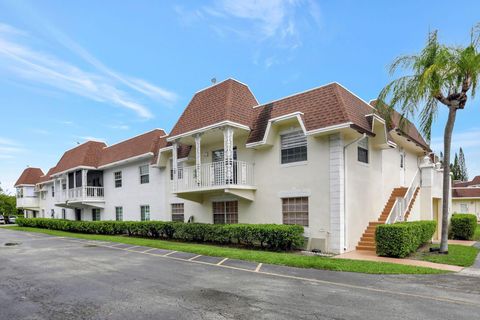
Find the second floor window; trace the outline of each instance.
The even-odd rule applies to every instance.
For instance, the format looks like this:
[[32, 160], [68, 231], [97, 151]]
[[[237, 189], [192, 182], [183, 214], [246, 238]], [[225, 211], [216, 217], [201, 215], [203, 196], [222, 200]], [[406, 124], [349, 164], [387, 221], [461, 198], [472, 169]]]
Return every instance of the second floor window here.
[[116, 219], [118, 221], [123, 221], [123, 207], [119, 206], [121, 207], [115, 207]]
[[140, 207], [141, 215], [141, 221], [150, 221], [150, 209], [149, 205], [143, 205]]
[[299, 131], [292, 132], [281, 135], [281, 163], [284, 164], [296, 162], [307, 161], [307, 138], [304, 134], [300, 129]]
[[140, 179], [140, 183], [143, 184], [149, 183], [149, 165], [143, 165], [139, 167]]
[[123, 187], [122, 186], [122, 172], [120, 171], [116, 172], [114, 172], [115, 188]]
[[53, 185], [51, 188], [51, 196], [54, 197], [55, 195], [55, 188]]
[[364, 163], [369, 163], [369, 153], [368, 142], [368, 138], [364, 138], [358, 142], [358, 149], [357, 147], [358, 153], [358, 161]]

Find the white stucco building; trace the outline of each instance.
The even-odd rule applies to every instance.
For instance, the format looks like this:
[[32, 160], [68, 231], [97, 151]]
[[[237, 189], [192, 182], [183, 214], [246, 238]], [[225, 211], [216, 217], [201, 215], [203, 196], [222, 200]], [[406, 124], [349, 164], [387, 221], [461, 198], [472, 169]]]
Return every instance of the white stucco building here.
[[478, 221], [480, 221], [480, 176], [477, 176], [470, 181], [454, 181], [452, 188], [452, 211], [456, 213], [463, 213], [476, 214]]
[[364, 101], [338, 83], [329, 84], [261, 105], [246, 85], [234, 79], [227, 79], [195, 94], [169, 135], [159, 128], [111, 146], [99, 142], [89, 141], [66, 152], [56, 165], [44, 175], [39, 168], [27, 168], [17, 182], [18, 198], [17, 206], [26, 210], [27, 215], [84, 220], [175, 220], [211, 223], [294, 223], [304, 226], [309, 248], [338, 253], [358, 249], [374, 250], [373, 233], [376, 225], [404, 220], [439, 219], [441, 196], [441, 171], [438, 164], [431, 163], [430, 148], [412, 124], [399, 125], [399, 114], [392, 115], [392, 121], [386, 121], [377, 114], [373, 104]]

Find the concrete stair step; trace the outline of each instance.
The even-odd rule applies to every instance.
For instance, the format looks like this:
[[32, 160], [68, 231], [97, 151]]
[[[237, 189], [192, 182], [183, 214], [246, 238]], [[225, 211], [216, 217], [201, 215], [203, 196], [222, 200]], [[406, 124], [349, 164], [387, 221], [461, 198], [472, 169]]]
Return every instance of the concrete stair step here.
[[356, 250], [374, 251], [376, 251], [376, 248], [375, 247], [367, 246], [357, 245], [356, 248]]

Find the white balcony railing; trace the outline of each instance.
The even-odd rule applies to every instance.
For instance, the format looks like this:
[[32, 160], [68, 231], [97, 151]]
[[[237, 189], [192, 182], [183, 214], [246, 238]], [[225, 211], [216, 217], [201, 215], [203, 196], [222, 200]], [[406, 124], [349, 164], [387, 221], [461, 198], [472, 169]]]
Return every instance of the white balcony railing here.
[[83, 201], [100, 200], [104, 200], [104, 187], [82, 186], [83, 187], [78, 187], [61, 191], [57, 193], [56, 200], [57, 202], [76, 201]]
[[[233, 160], [230, 165], [222, 161], [219, 162], [205, 163], [199, 166], [199, 170], [197, 170], [197, 166], [179, 168], [177, 185], [173, 184], [173, 190], [176, 192], [192, 191], [205, 189], [205, 190], [224, 187], [226, 188], [234, 186], [254, 186], [254, 166], [248, 162]], [[232, 174], [227, 174], [229, 172]]]
[[25, 197], [17, 198], [16, 201], [16, 207], [19, 208], [35, 208], [39, 207], [39, 202], [38, 197], [28, 196], [23, 196]]

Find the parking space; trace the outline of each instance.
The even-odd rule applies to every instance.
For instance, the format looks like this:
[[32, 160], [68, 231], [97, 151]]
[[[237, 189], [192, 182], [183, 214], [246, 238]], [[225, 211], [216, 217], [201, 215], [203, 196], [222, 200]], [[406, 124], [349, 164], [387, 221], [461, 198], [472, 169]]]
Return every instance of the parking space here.
[[[0, 234], [0, 272], [4, 273], [8, 270], [16, 270], [14, 277], [0, 278], [0, 297], [6, 307], [0, 309], [0, 319], [144, 319], [290, 319], [294, 318], [315, 319], [356, 319], [360, 318], [379, 319], [406, 319], [411, 318], [434, 319], [474, 319], [480, 312], [480, 279], [453, 275], [429, 276], [380, 276], [285, 267], [218, 257], [210, 257], [189, 253], [106, 242], [54, 237], [1, 229]], [[16, 241], [20, 245], [5, 247], [5, 242]]]

